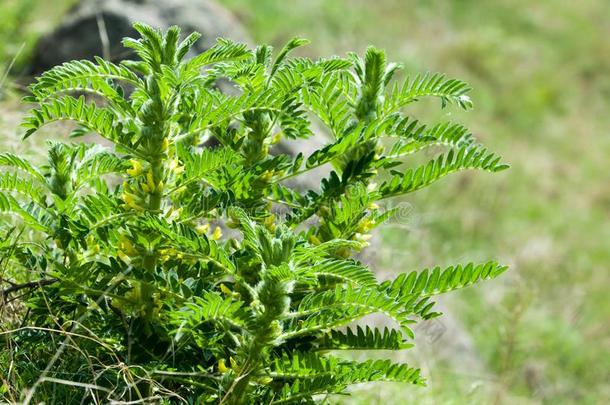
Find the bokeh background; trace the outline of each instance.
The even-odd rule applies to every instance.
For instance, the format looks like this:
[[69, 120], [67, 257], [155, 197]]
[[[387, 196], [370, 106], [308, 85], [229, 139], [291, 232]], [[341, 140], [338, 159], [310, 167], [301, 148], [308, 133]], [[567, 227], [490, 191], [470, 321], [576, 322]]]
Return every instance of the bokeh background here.
[[[400, 271], [494, 258], [509, 265], [511, 270], [498, 280], [453, 294], [442, 303], [449, 310], [451, 324], [437, 326], [441, 333], [467, 335], [474, 351], [462, 365], [463, 353], [436, 360], [439, 342], [453, 338], [423, 331], [422, 349], [404, 357], [423, 367], [430, 382], [424, 389], [391, 384], [356, 387], [353, 399], [337, 399], [346, 403], [501, 404], [533, 404], [610, 403], [610, 163], [610, 2], [603, 0], [495, 0], [491, 1], [325, 0], [220, 0], [238, 18], [255, 42], [264, 42], [279, 47], [294, 35], [309, 38], [313, 43], [299, 52], [311, 57], [362, 51], [370, 44], [386, 49], [389, 59], [404, 64], [403, 75], [435, 70], [470, 82], [475, 111], [439, 110], [437, 105], [419, 103], [414, 114], [431, 119], [444, 115], [468, 125], [477, 137], [512, 164], [512, 169], [493, 176], [483, 173], [465, 173], [453, 176], [400, 202], [406, 207], [400, 219], [382, 231], [379, 252], [380, 272]], [[36, 153], [37, 144], [20, 145], [17, 124], [25, 108], [18, 101], [28, 66], [28, 60], [37, 38], [57, 25], [74, 0], [0, 0], [0, 149]]]

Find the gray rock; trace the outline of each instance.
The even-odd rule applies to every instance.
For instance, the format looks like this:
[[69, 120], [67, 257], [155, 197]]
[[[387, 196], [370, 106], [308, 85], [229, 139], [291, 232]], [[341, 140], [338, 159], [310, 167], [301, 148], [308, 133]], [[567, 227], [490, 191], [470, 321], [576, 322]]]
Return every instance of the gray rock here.
[[54, 32], [42, 37], [34, 53], [31, 68], [32, 73], [39, 73], [66, 61], [76, 59], [91, 59], [95, 56], [102, 56], [114, 61], [125, 59], [131, 56], [130, 51], [121, 46], [121, 38], [137, 36], [132, 24], [137, 21], [143, 22], [155, 27], [166, 29], [172, 25], [179, 25], [185, 34], [196, 30], [204, 35], [196, 45], [194, 50], [199, 52], [210, 47], [218, 37], [226, 37], [237, 41], [248, 42], [248, 37], [241, 25], [231, 13], [213, 0], [82, 0], [65, 16], [61, 25]]

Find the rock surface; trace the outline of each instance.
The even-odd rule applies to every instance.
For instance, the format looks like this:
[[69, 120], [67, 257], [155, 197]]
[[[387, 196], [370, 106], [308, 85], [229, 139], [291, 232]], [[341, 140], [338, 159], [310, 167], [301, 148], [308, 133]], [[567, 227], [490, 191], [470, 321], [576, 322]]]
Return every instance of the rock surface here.
[[71, 59], [90, 59], [97, 55], [116, 61], [130, 57], [130, 51], [121, 46], [121, 38], [128, 36], [137, 36], [132, 26], [133, 22], [139, 21], [165, 30], [172, 25], [178, 25], [186, 33], [197, 31], [204, 35], [196, 45], [194, 50], [199, 52], [211, 46], [218, 37], [226, 37], [237, 41], [248, 42], [246, 33], [240, 24], [230, 12], [213, 0], [83, 0], [68, 12], [60, 26], [54, 31], [41, 39], [34, 53], [31, 68], [32, 73], [39, 73]]

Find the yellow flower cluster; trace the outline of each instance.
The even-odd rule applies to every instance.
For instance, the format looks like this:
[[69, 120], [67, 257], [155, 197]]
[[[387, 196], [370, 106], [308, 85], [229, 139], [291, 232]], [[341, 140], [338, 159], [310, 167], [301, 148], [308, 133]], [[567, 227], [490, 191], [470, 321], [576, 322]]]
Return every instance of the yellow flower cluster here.
[[124, 202], [126, 207], [131, 208], [138, 211], [143, 211], [145, 202], [141, 197], [133, 193], [128, 183], [124, 182], [123, 187], [122, 199]]
[[369, 241], [373, 236], [368, 232], [373, 229], [376, 224], [375, 220], [368, 217], [365, 217], [359, 222], [357, 227], [356, 232], [352, 238], [354, 240], [361, 242], [363, 247], [369, 246]]
[[100, 252], [101, 248], [100, 248], [99, 244], [96, 243], [96, 240], [93, 234], [90, 234], [86, 239], [86, 243], [88, 248], [93, 254], [97, 254]]
[[219, 359], [218, 362], [218, 371], [223, 374], [229, 372], [227, 371], [233, 370], [238, 373], [242, 372], [241, 371], [241, 367], [239, 367], [237, 363], [232, 356], [229, 358], [231, 366], [227, 367], [224, 359]]
[[173, 258], [180, 260], [184, 259], [184, 254], [173, 248], [164, 248], [166, 249], [161, 249], [158, 251], [161, 262], [165, 262]]
[[141, 186], [143, 190], [147, 193], [151, 194], [156, 192], [160, 193], [163, 191], [164, 185], [163, 181], [162, 180], [157, 183], [155, 183], [153, 174], [152, 170], [149, 170], [146, 174], [146, 183], [142, 183]]
[[357, 232], [362, 234], [366, 233], [372, 229], [373, 229], [376, 224], [375, 220], [365, 217], [358, 223]]
[[[210, 224], [208, 223], [204, 223], [199, 225], [195, 228], [198, 234], [202, 235], [207, 234], [210, 229]], [[223, 235], [222, 230], [223, 229], [218, 226], [216, 226], [213, 231], [210, 237], [213, 240], [219, 240], [221, 239]]]

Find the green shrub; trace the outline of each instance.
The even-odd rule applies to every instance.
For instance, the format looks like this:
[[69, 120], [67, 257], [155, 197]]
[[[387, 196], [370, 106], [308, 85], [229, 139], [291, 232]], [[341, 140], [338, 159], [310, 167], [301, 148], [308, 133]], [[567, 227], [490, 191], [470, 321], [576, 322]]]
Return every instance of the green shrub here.
[[[112, 145], [49, 142], [48, 164], [40, 167], [10, 153], [0, 153], [0, 164], [10, 169], [0, 177], [0, 211], [16, 215], [18, 222], [4, 222], [1, 263], [16, 277], [1, 296], [6, 303], [21, 295], [27, 306], [18, 327], [5, 335], [0, 366], [6, 400], [50, 400], [59, 403], [118, 400], [205, 403], [306, 403], [344, 392], [352, 384], [373, 381], [425, 384], [418, 369], [388, 360], [352, 361], [340, 356], [340, 351], [399, 350], [411, 347], [413, 323], [434, 317], [432, 296], [499, 275], [506, 268], [493, 262], [461, 265], [400, 274], [393, 280], [379, 283], [370, 269], [354, 258], [368, 245], [371, 230], [393, 216], [394, 209], [382, 210], [376, 203], [421, 189], [450, 173], [465, 169], [501, 170], [507, 167], [498, 157], [478, 144], [463, 125], [445, 122], [427, 127], [402, 111], [418, 99], [431, 96], [466, 109], [471, 107], [466, 83], [436, 74], [417, 75], [397, 85], [392, 79], [399, 66], [386, 63], [384, 52], [370, 47], [362, 57], [320, 59], [288, 58], [289, 52], [307, 41], [295, 38], [273, 57], [270, 46], [258, 46], [254, 51], [226, 39], [192, 59], [183, 60], [200, 35], [192, 34], [179, 43], [180, 31], [175, 26], [164, 33], [136, 23], [141, 39], [125, 39], [124, 45], [135, 50], [139, 60], [115, 64], [103, 60], [70, 62], [46, 72], [31, 87], [27, 100], [38, 104], [25, 120], [26, 138], [46, 124], [65, 119], [78, 122], [73, 138], [94, 131]], [[312, 136], [311, 121], [316, 119], [331, 136], [328, 144], [308, 156], [280, 153], [274, 144]], [[446, 150], [424, 165], [400, 169], [406, 157], [424, 149], [440, 147]], [[301, 190], [293, 180], [308, 177], [316, 167], [328, 172], [319, 189]], [[374, 312], [388, 316], [392, 326], [382, 329], [354, 322]], [[216, 88], [219, 79], [229, 79], [238, 89], [227, 95]]]

